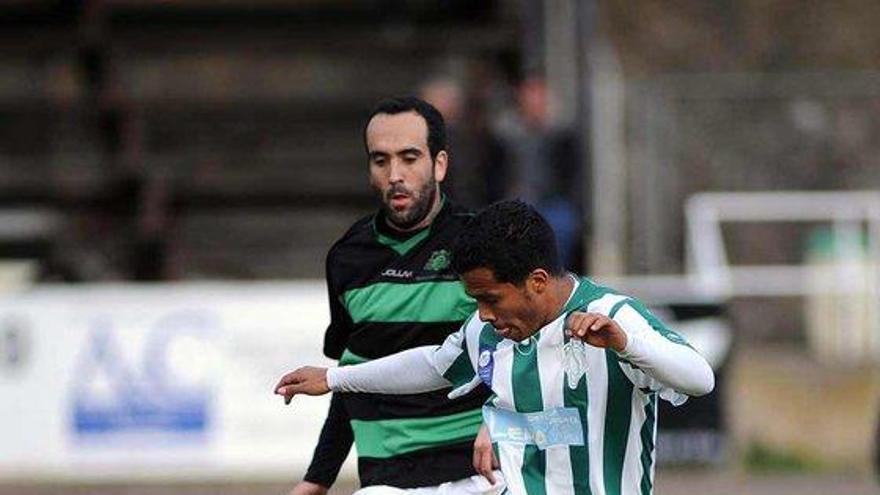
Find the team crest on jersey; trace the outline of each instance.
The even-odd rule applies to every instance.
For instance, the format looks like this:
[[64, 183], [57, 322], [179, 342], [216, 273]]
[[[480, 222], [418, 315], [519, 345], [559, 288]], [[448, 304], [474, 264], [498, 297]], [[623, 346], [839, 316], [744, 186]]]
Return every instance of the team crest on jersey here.
[[492, 383], [492, 377], [494, 365], [493, 352], [489, 349], [482, 349], [478, 357], [478, 371], [480, 378], [487, 386], [491, 387]]
[[569, 388], [576, 389], [581, 379], [586, 375], [588, 370], [587, 361], [587, 352], [585, 344], [582, 340], [575, 338], [571, 338], [563, 347], [563, 367]]
[[424, 270], [431, 271], [440, 271], [447, 268], [450, 264], [450, 251], [443, 249], [433, 252], [424, 267]]

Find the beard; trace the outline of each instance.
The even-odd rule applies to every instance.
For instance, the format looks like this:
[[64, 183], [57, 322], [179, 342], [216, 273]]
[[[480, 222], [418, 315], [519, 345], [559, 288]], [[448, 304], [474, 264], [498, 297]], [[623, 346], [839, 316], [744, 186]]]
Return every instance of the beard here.
[[[437, 193], [436, 181], [432, 176], [423, 186], [419, 191], [413, 191], [408, 189], [401, 185], [392, 186], [382, 197], [382, 208], [388, 220], [397, 228], [401, 230], [407, 230], [417, 225], [425, 219], [430, 212], [435, 200]], [[408, 195], [412, 198], [412, 203], [410, 207], [406, 209], [398, 211], [393, 209], [390, 205], [391, 198], [396, 194], [400, 193]]]

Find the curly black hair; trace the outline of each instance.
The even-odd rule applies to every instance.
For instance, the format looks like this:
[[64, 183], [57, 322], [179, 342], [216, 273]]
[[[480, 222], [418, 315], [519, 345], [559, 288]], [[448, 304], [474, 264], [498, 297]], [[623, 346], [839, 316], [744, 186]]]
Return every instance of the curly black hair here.
[[477, 214], [457, 238], [452, 249], [452, 267], [460, 275], [477, 268], [488, 268], [493, 272], [497, 281], [521, 285], [532, 271], [540, 267], [557, 277], [564, 273], [558, 252], [555, 235], [550, 225], [534, 207], [520, 200], [506, 200], [494, 203]]
[[428, 132], [427, 143], [432, 159], [436, 158], [438, 153], [447, 149], [447, 142], [445, 122], [443, 116], [433, 105], [415, 96], [397, 96], [382, 100], [375, 106], [367, 118], [363, 128], [363, 138], [365, 147], [369, 153], [366, 141], [366, 130], [371, 120], [378, 114], [385, 114], [394, 115], [407, 112], [415, 112], [425, 120]]

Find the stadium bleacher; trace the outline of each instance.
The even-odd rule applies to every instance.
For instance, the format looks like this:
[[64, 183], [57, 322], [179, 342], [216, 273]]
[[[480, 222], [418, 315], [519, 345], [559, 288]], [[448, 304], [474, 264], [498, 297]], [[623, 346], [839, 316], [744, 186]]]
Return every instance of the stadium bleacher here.
[[[45, 280], [78, 280], [226, 278], [322, 277], [324, 251], [352, 220], [372, 208], [359, 135], [362, 117], [381, 96], [412, 90], [434, 68], [442, 65], [450, 56], [475, 57], [515, 49], [514, 25], [496, 2], [403, 2], [273, 1], [233, 2], [116, 0], [104, 2], [14, 2], [0, 12], [0, 120], [9, 125], [0, 125], [0, 208], [49, 207], [62, 217], [40, 250], [16, 250], [17, 255], [42, 262]], [[135, 253], [143, 237], [163, 252], [161, 266], [140, 278]], [[144, 210], [159, 210], [160, 222], [144, 234]], [[81, 270], [72, 253], [88, 253], [98, 270]]]

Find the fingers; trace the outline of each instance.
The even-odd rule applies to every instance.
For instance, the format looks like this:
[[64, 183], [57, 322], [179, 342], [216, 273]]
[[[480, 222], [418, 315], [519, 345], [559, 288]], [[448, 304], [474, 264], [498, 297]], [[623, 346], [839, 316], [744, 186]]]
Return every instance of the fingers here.
[[491, 447], [485, 448], [479, 448], [475, 446], [473, 462], [475, 470], [481, 475], [486, 478], [490, 484], [495, 485], [496, 481], [494, 476], [493, 461], [493, 453]]
[[289, 385], [298, 381], [298, 373], [299, 369], [294, 371], [293, 371], [283, 375], [279, 382], [276, 385], [274, 389], [276, 394], [278, 393], [278, 390], [287, 385]]
[[474, 446], [473, 465], [476, 471], [483, 476], [494, 486], [496, 482], [494, 475], [494, 467], [498, 464], [494, 457], [491, 440], [486, 426], [482, 425], [475, 440]]
[[275, 387], [274, 392], [276, 395], [280, 395], [284, 397], [286, 405], [289, 405], [292, 399], [296, 394], [301, 392], [300, 385], [303, 380], [300, 369], [294, 371], [284, 375]]
[[628, 339], [625, 331], [612, 319], [605, 315], [595, 313], [575, 312], [570, 314], [565, 323], [565, 328], [569, 335], [580, 339], [593, 346], [612, 349], [618, 352], [624, 352]]
[[283, 386], [276, 389], [275, 394], [283, 396], [285, 400], [285, 404], [289, 404], [291, 401], [294, 395], [296, 395], [296, 391], [290, 386]]
[[284, 397], [285, 405], [289, 405], [293, 398], [296, 394], [296, 390], [293, 390], [292, 386], [287, 386], [279, 389], [276, 394]]
[[570, 334], [579, 338], [585, 338], [589, 332], [594, 332], [599, 331], [606, 327], [613, 325], [613, 321], [607, 316], [597, 313], [572, 312], [566, 320], [566, 329], [569, 330]]
[[284, 375], [277, 385], [274, 391], [275, 394], [284, 396], [285, 400], [285, 404], [289, 404], [294, 396], [298, 394], [304, 394], [313, 396], [327, 394], [330, 390], [327, 383], [327, 368], [305, 366], [285, 375]]

